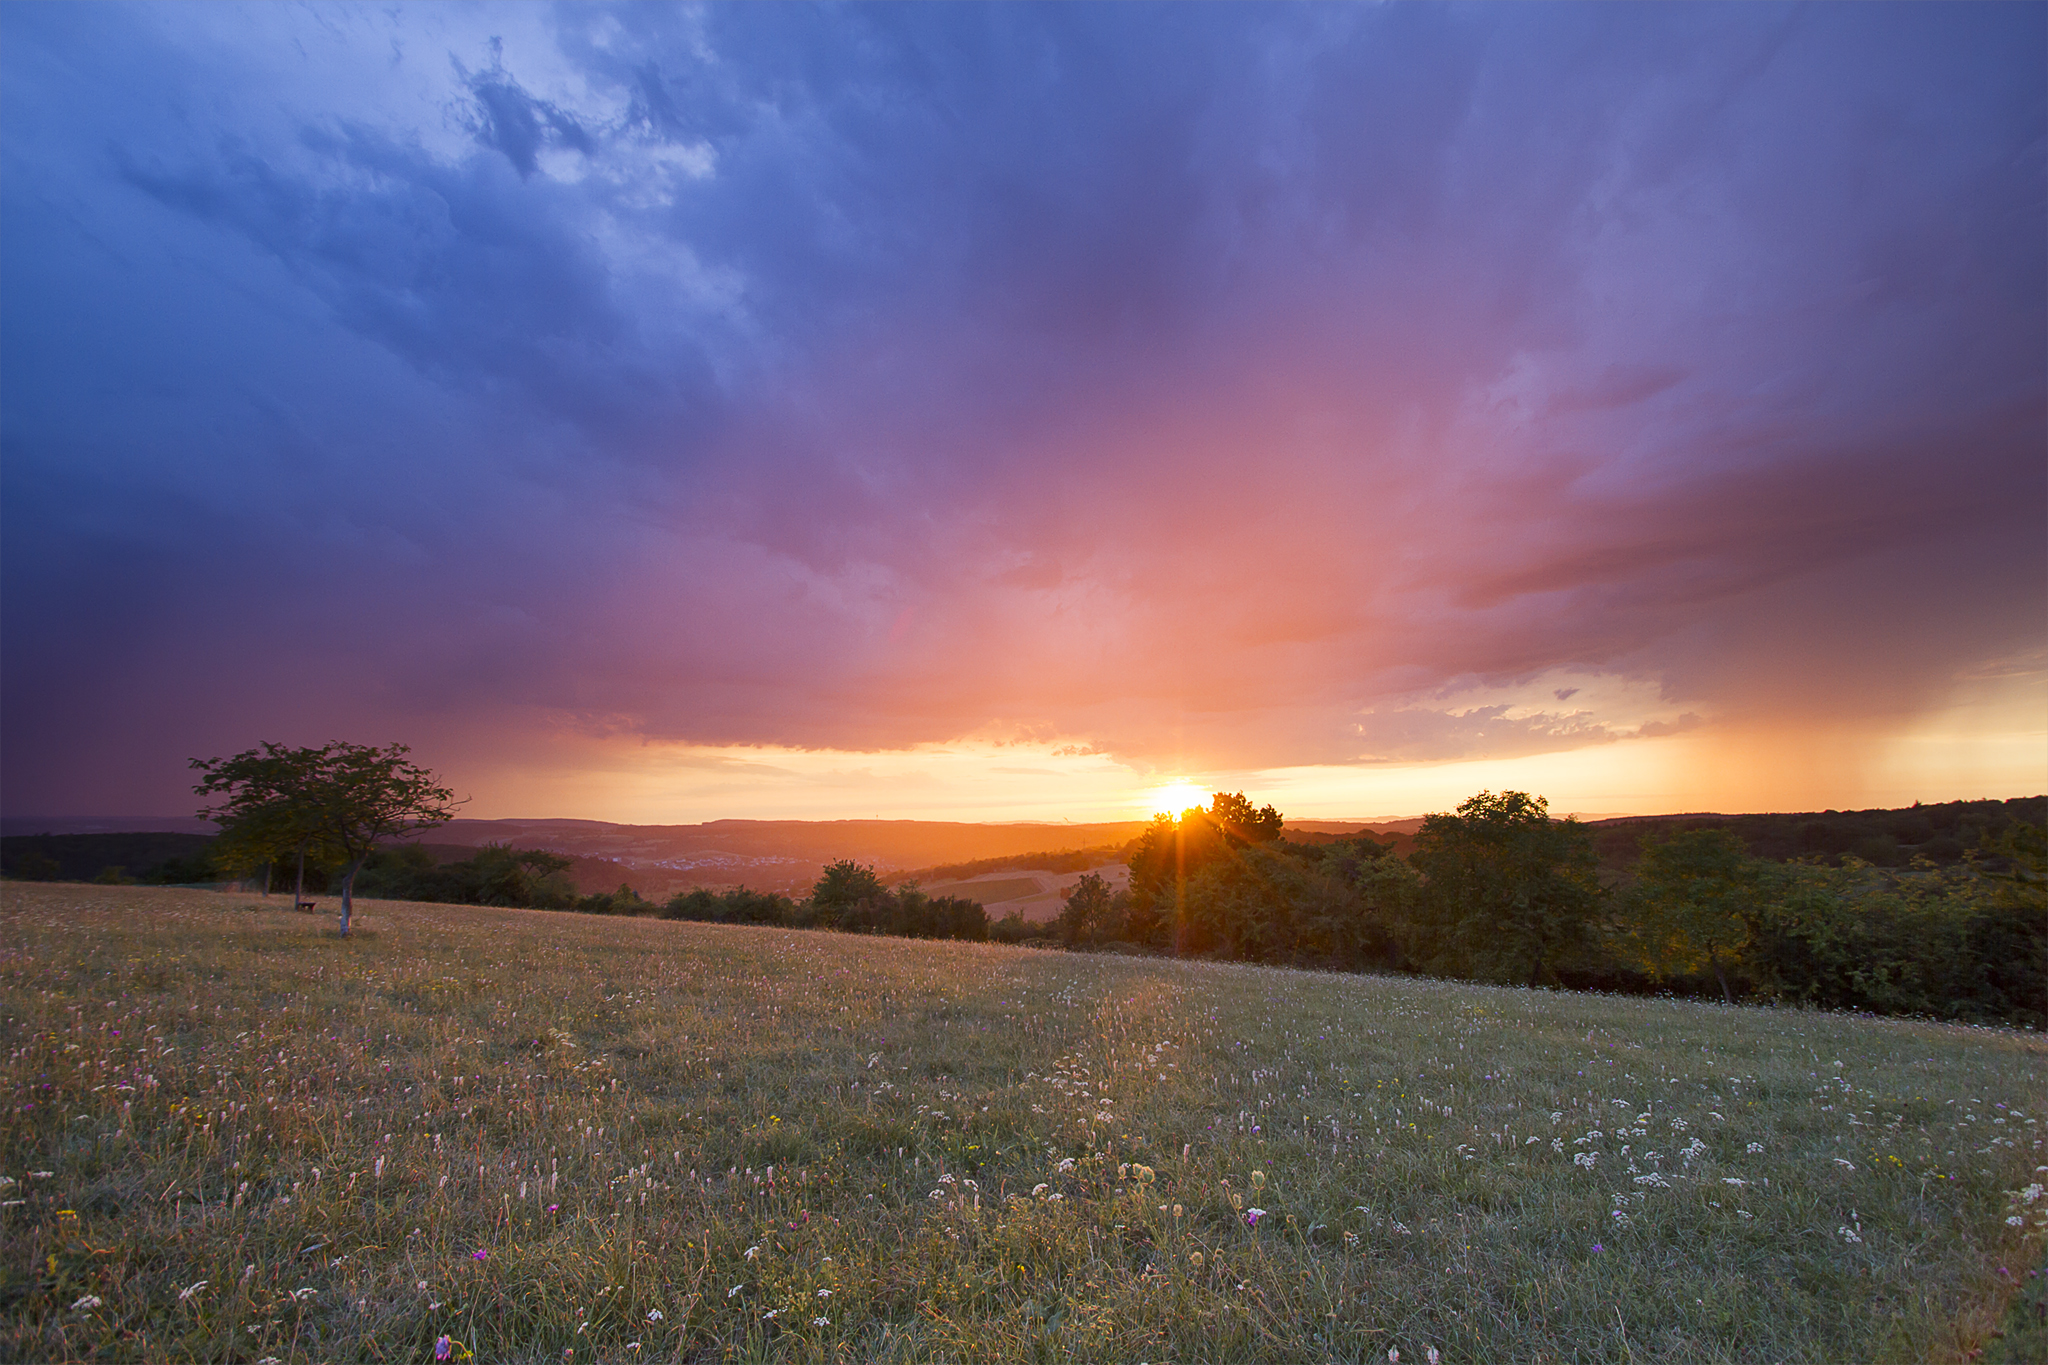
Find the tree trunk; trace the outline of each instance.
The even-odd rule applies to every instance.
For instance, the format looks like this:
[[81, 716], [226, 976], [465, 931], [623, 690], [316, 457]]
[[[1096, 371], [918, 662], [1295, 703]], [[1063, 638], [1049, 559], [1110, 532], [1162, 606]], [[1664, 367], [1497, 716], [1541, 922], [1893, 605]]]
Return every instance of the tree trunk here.
[[263, 889], [263, 895], [267, 899], [271, 893], [271, 886], [274, 861], [268, 859], [265, 864], [265, 873]]
[[304, 903], [304, 879], [305, 847], [303, 844], [299, 847], [297, 859], [297, 871], [294, 896], [295, 902], [294, 908], [296, 912]]
[[340, 934], [344, 937], [349, 935], [352, 912], [352, 898], [353, 884], [357, 873], [367, 858], [367, 854], [362, 858], [358, 858], [349, 865], [344, 880], [341, 893]]
[[1716, 978], [1723, 992], [1725, 1004], [1734, 1005], [1732, 993], [1722, 967], [1717, 957], [1710, 957], [1710, 962]]

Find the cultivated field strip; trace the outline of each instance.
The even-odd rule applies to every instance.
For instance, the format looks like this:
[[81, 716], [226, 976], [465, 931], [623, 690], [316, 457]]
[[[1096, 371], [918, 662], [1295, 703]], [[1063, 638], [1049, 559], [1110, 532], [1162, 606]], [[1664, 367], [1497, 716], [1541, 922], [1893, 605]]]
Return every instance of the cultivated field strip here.
[[142, 888], [7, 884], [0, 900], [0, 995], [10, 1108], [0, 1144], [5, 1359], [641, 1361], [1922, 1361], [1966, 1358], [2043, 1249], [2044, 1040], [2008, 1031], [1232, 966], [521, 911], [363, 902], [356, 936], [252, 897]]

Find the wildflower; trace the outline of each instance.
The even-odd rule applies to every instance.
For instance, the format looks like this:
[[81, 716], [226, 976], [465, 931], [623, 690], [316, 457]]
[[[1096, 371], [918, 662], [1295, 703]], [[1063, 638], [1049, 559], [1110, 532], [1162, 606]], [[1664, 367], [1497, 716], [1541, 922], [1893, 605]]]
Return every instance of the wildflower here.
[[1189, 1260], [1192, 1266], [1198, 1270], [1202, 1268], [1204, 1264], [1204, 1256], [1202, 1252], [1195, 1251], [1189, 1254]]
[[199, 1291], [207, 1286], [209, 1281], [201, 1280], [180, 1291], [178, 1297], [181, 1302], [187, 1301]]
[[1591, 1250], [1595, 1253], [1604, 1253], [1604, 1246], [1597, 1242], [1591, 1245]]
[[1427, 1365], [1439, 1365], [1441, 1357], [1439, 1351], [1433, 1346], [1426, 1347], [1425, 1356]]
[[551, 1213], [557, 1212], [561, 1206], [557, 1203], [547, 1205], [546, 1212]]
[[817, 1297], [822, 1299], [831, 1297], [833, 1292], [829, 1289], [819, 1289], [817, 1292]]
[[1247, 1226], [1255, 1227], [1261, 1217], [1265, 1216], [1266, 1210], [1256, 1207], [1245, 1210], [1245, 1221]]
[[830, 1321], [829, 1317], [820, 1315], [812, 1318], [811, 1321], [812, 1325], [821, 1327], [829, 1325]]
[[76, 1311], [84, 1311], [94, 1309], [102, 1306], [102, 1300], [99, 1296], [87, 1294], [76, 1300], [70, 1307]]
[[758, 1244], [748, 1248], [744, 1254], [745, 1259], [752, 1260], [757, 1258], [761, 1249]]
[[480, 1263], [487, 1261], [489, 1253], [486, 1249], [478, 1249], [472, 1253], [472, 1259]]
[[646, 1320], [650, 1323], [658, 1323], [664, 1319], [664, 1315], [662, 1311], [658, 1309], [650, 1309], [646, 1316]]
[[1032, 1194], [1033, 1197], [1041, 1197], [1046, 1193], [1049, 1187], [1046, 1183], [1039, 1183], [1033, 1187]]
[[1171, 1210], [1173, 1218], [1178, 1219], [1183, 1216], [1184, 1210], [1181, 1204], [1177, 1203], [1172, 1206]]
[[768, 1320], [772, 1320], [779, 1316], [781, 1309], [770, 1309], [762, 1315], [764, 1321]]
[[1748, 1154], [1761, 1154], [1765, 1150], [1763, 1144], [1756, 1142], [1749, 1142], [1745, 1149]]
[[453, 1354], [453, 1345], [451, 1337], [444, 1334], [437, 1339], [434, 1350], [434, 1361], [449, 1361]]
[[726, 1297], [729, 1299], [739, 1294], [744, 1288], [744, 1284], [736, 1284], [727, 1291]]

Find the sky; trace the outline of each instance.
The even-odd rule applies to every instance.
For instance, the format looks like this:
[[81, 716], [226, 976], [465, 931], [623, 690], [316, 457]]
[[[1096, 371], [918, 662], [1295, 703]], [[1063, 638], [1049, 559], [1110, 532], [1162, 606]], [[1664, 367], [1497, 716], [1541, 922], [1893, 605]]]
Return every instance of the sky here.
[[1449, 809], [1478, 790], [1527, 789], [1584, 814], [1855, 808], [2048, 792], [2048, 7], [2037, 5], [54, 5], [0, 8], [0, 803], [7, 816], [190, 813], [192, 760], [275, 743], [405, 742], [483, 817], [1143, 819], [1172, 785], [1242, 791], [1300, 818], [1388, 817]]

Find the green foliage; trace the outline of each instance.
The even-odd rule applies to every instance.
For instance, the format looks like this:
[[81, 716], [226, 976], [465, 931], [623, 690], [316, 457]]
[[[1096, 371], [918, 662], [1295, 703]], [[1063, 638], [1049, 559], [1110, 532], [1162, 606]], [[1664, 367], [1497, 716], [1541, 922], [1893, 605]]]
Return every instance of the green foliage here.
[[1927, 864], [1902, 872], [1870, 867], [1852, 859], [1841, 869], [1802, 863], [1771, 868], [1766, 878], [1755, 942], [1744, 963], [1759, 993], [1769, 998], [1878, 1012], [2048, 1025], [2048, 909], [2034, 883], [1984, 872], [1972, 864], [1949, 870]]
[[1726, 1001], [1734, 1000], [1727, 973], [1736, 967], [1755, 935], [1757, 892], [1764, 865], [1748, 857], [1738, 837], [1726, 829], [1700, 828], [1681, 831], [1660, 842], [1645, 835], [1633, 882], [1624, 899], [1628, 928], [1626, 951], [1656, 980], [1711, 971]]
[[468, 859], [440, 864], [418, 844], [376, 850], [358, 873], [356, 891], [362, 895], [401, 900], [550, 909], [572, 909], [580, 900], [573, 884], [564, 873], [574, 860], [554, 853], [489, 843]]
[[1171, 941], [1178, 953], [1203, 953], [1214, 949], [1214, 935], [1208, 912], [1199, 909], [1191, 920], [1187, 900], [1191, 880], [1212, 864], [1242, 859], [1245, 850], [1273, 843], [1281, 834], [1284, 819], [1270, 804], [1257, 809], [1240, 793], [1215, 793], [1208, 809], [1192, 808], [1175, 817], [1161, 814], [1138, 838], [1129, 859], [1131, 878], [1127, 934], [1136, 942], [1158, 945]]
[[1968, 853], [2014, 829], [2048, 828], [2048, 797], [1930, 803], [1900, 809], [1774, 814], [1658, 816], [1604, 820], [1590, 825], [1603, 866], [1617, 872], [1633, 861], [1645, 834], [1654, 839], [1696, 828], [1724, 829], [1735, 835], [1751, 856], [1771, 861], [1822, 861], [1836, 865], [1846, 855], [1877, 865], [1903, 868], [1920, 859], [1946, 866], [1962, 862]]
[[622, 881], [612, 893], [594, 893], [577, 899], [574, 908], [584, 914], [633, 916], [654, 915], [659, 913], [658, 907], [641, 896], [637, 889]]
[[1410, 951], [1431, 970], [1486, 979], [1526, 979], [1531, 986], [1541, 981], [1546, 965], [1554, 967], [1586, 944], [1603, 894], [1596, 876], [1597, 862], [1589, 835], [1576, 821], [1552, 821], [1543, 798], [1513, 791], [1478, 794], [1460, 805], [1456, 813], [1427, 815], [1410, 860], [1425, 878], [1423, 913], [1410, 923]]
[[888, 892], [872, 867], [842, 858], [826, 867], [814, 887], [811, 899], [812, 908], [821, 923], [835, 925], [845, 915], [858, 913], [856, 906], [882, 898]]
[[661, 910], [662, 918], [729, 924], [795, 925], [798, 919], [798, 906], [788, 897], [773, 892], [756, 892], [742, 886], [719, 892], [700, 887], [673, 896]]
[[62, 869], [57, 859], [37, 849], [28, 849], [11, 859], [7, 872], [8, 876], [24, 880], [40, 881], [56, 880]]
[[1060, 939], [1070, 946], [1102, 943], [1122, 937], [1124, 914], [1128, 904], [1128, 893], [1113, 892], [1101, 875], [1092, 872], [1086, 874], [1066, 893], [1057, 923]]
[[347, 865], [342, 884], [341, 933], [349, 933], [355, 877], [381, 843], [440, 825], [453, 818], [454, 796], [431, 773], [408, 761], [409, 746], [395, 743], [382, 748], [337, 741], [317, 748], [290, 748], [269, 742], [228, 758], [190, 760], [203, 775], [194, 792], [220, 799], [199, 813], [223, 825], [222, 844], [231, 860], [273, 861], [289, 851], [302, 857], [313, 851], [338, 855]]
[[208, 835], [167, 832], [117, 832], [109, 833], [23, 835], [0, 838], [0, 872], [12, 879], [87, 881], [109, 865], [131, 870], [139, 881], [149, 884], [180, 884], [218, 881], [224, 879], [211, 854], [216, 839]]

